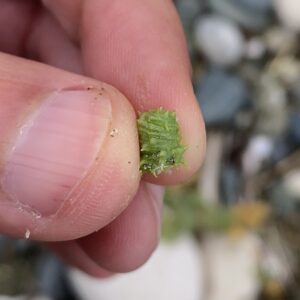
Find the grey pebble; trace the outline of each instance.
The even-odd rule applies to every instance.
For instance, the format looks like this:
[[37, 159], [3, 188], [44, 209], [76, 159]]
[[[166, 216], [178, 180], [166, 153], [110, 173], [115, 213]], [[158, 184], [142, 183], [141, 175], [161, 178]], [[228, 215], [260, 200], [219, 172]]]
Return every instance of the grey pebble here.
[[268, 195], [269, 193], [269, 198], [272, 204], [272, 207], [277, 214], [283, 215], [288, 214], [292, 211], [297, 211], [300, 207], [299, 202], [299, 198], [294, 196], [287, 188], [285, 183], [281, 181], [279, 182], [275, 182], [270, 189]]
[[277, 146], [275, 147], [274, 148], [272, 154], [271, 152], [270, 160], [273, 164], [278, 162], [290, 155], [291, 153], [295, 151], [295, 143], [290, 140], [291, 139], [284, 135], [277, 138], [276, 137], [274, 144]]
[[67, 278], [66, 269], [65, 265], [56, 257], [50, 254], [44, 254], [39, 260], [36, 273], [37, 279], [37, 284], [39, 292], [52, 298], [56, 300], [61, 300], [65, 299], [74, 300], [78, 300], [75, 294], [70, 286]]
[[289, 122], [289, 131], [290, 137], [295, 145], [300, 146], [300, 112], [293, 112], [290, 117]]
[[207, 72], [200, 82], [201, 83], [196, 84], [196, 94], [201, 107], [204, 118], [207, 126], [229, 125], [233, 125], [238, 114], [242, 109], [248, 107], [250, 103], [251, 105], [249, 92], [246, 84], [242, 79], [235, 75], [221, 69], [213, 68]]
[[183, 24], [185, 28], [189, 28], [197, 15], [202, 11], [204, 4], [202, 0], [178, 0], [175, 2], [178, 13]]
[[220, 190], [221, 188], [222, 201], [227, 205], [232, 205], [237, 203], [240, 194], [242, 182], [242, 178], [241, 173], [239, 169], [233, 166], [228, 164], [229, 165], [226, 165], [222, 168], [220, 184], [221, 185]]
[[269, 24], [271, 15], [272, 4], [272, 0], [209, 0], [210, 6], [217, 12], [235, 21], [247, 29], [252, 30], [260, 30]]

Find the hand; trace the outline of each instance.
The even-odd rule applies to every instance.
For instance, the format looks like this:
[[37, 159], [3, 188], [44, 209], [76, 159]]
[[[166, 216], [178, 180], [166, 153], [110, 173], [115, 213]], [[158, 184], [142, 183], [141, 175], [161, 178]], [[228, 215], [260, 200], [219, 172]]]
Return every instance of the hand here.
[[[183, 32], [173, 4], [170, 0], [52, 0], [36, 1], [0, 0], [0, 70], [0, 152], [1, 168], [0, 229], [2, 233], [21, 238], [28, 238], [48, 242], [49, 247], [69, 263], [94, 276], [105, 276], [108, 272], [124, 272], [132, 270], [146, 261], [157, 244], [159, 237], [163, 188], [158, 186], [179, 183], [189, 178], [200, 166], [205, 150], [205, 132], [203, 122], [194, 96], [190, 78], [190, 67]], [[185, 155], [185, 165], [169, 174], [163, 174], [157, 177], [144, 176], [141, 180], [139, 170], [139, 152], [135, 113], [159, 107], [176, 110], [183, 137], [183, 142], [188, 148]]]

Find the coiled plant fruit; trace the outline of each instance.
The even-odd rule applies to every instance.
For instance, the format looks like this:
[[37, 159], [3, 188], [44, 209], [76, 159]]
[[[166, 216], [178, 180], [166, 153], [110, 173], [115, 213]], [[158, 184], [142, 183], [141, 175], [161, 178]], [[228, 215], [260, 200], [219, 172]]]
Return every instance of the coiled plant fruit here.
[[173, 111], [169, 111], [162, 108], [158, 108], [147, 112], [140, 113], [137, 123], [138, 127], [140, 146], [140, 170], [142, 174], [147, 173], [151, 173], [156, 176], [163, 172], [180, 165], [183, 164], [183, 155], [186, 149], [186, 147], [181, 144], [181, 135], [179, 125], [176, 118], [176, 113]]

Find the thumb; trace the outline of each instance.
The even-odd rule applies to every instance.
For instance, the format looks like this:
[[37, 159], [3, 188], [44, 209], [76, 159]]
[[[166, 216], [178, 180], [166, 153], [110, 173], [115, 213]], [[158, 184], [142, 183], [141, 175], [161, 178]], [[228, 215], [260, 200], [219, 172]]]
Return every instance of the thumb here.
[[27, 233], [31, 238], [50, 241], [72, 239], [86, 235], [99, 229], [106, 225], [122, 211], [136, 192], [139, 181], [139, 154], [134, 112], [127, 99], [112, 87], [87, 78], [36, 63], [0, 53], [0, 159], [1, 163], [0, 176], [0, 232], [20, 237]]

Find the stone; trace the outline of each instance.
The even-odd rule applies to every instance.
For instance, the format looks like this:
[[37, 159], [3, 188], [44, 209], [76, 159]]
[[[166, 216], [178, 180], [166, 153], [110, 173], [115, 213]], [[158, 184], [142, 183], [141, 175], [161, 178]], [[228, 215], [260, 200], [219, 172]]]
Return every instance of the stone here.
[[15, 243], [13, 239], [5, 235], [0, 234], [0, 261], [4, 261], [8, 259], [7, 258], [13, 254], [15, 254]]
[[0, 295], [0, 300], [29, 300], [27, 299], [34, 300], [56, 300], [48, 297], [43, 295], [32, 296], [26, 295], [16, 296], [12, 296]]
[[251, 105], [249, 92], [246, 84], [242, 79], [235, 75], [226, 71], [216, 68], [211, 68], [204, 76], [195, 87], [197, 97], [207, 126], [221, 126], [226, 125], [231, 126], [235, 124], [235, 120], [239, 112]]
[[261, 134], [266, 134], [274, 136], [278, 136], [284, 133], [288, 126], [287, 98], [286, 90], [285, 89], [278, 79], [274, 78], [272, 74], [263, 74], [257, 81], [257, 94], [255, 98], [256, 109], [257, 115], [256, 127], [256, 131]]
[[[260, 257], [260, 268], [262, 272], [268, 275], [269, 279], [274, 280], [278, 282], [282, 285], [288, 285], [291, 279], [293, 281], [293, 266], [298, 264], [296, 263], [295, 258], [290, 250], [287, 246], [283, 244], [284, 240], [278, 230], [269, 230], [269, 232], [264, 235], [264, 241], [263, 250]], [[292, 299], [298, 299], [293, 297], [292, 297]]]
[[296, 110], [300, 111], [300, 77], [298, 81], [298, 82], [291, 87], [291, 96], [293, 100], [293, 104], [294, 104]]
[[271, 155], [271, 161], [270, 159], [271, 164], [274, 164], [280, 161], [288, 156], [293, 152], [295, 151], [295, 146], [290, 140], [288, 136], [284, 135], [282, 136], [280, 136], [274, 139], [274, 144], [275, 146]]
[[217, 12], [237, 22], [244, 27], [249, 30], [261, 30], [269, 24], [271, 15], [272, 4], [272, 0], [209, 0], [210, 6]]
[[210, 284], [209, 295], [210, 296], [204, 299], [217, 300], [225, 300], [257, 299], [260, 288], [259, 280], [257, 276], [257, 266], [261, 245], [261, 241], [258, 236], [249, 233], [235, 240], [225, 235], [212, 234], [207, 236], [205, 240], [205, 260], [209, 268], [208, 277], [209, 275], [208, 281]]
[[254, 175], [263, 167], [264, 163], [270, 159], [272, 153], [275, 146], [273, 140], [269, 136], [263, 135], [252, 136], [243, 155], [242, 160], [242, 164], [244, 173], [248, 175]]
[[289, 28], [290, 29], [299, 32], [300, 30], [300, 14], [299, 16], [300, 8], [300, 1], [298, 0], [274, 0], [274, 4], [276, 12], [283, 24]]
[[175, 2], [178, 13], [183, 24], [186, 29], [189, 29], [193, 22], [196, 16], [199, 15], [203, 8], [203, 0], [178, 0]]
[[266, 46], [263, 40], [259, 37], [253, 37], [247, 42], [246, 47], [245, 54], [248, 59], [255, 60], [261, 59], [265, 54], [266, 52]]
[[283, 183], [283, 184], [285, 188], [291, 196], [292, 196], [299, 200], [300, 203], [300, 169], [296, 169], [292, 171], [288, 172], [284, 178]]
[[241, 178], [241, 174], [240, 170], [236, 167], [232, 165], [226, 164], [228, 165], [223, 166], [221, 173], [221, 188], [222, 202], [226, 204], [227, 205], [232, 205], [236, 204], [239, 198], [240, 192], [241, 194], [241, 183], [242, 185]]
[[277, 27], [272, 27], [265, 32], [263, 36], [264, 40], [265, 40], [266, 46], [269, 51], [277, 53], [280, 52], [281, 55], [293, 53], [296, 51], [298, 44], [298, 39], [295, 33], [287, 29], [288, 28], [281, 27], [275, 26]]
[[272, 210], [273, 208], [274, 212], [280, 215], [289, 215], [292, 211], [296, 211], [299, 210], [300, 205], [299, 201], [299, 197], [295, 197], [288, 189], [288, 186], [286, 182], [279, 181], [281, 182], [275, 182], [271, 187], [268, 192], [268, 196], [270, 201], [272, 205]]
[[238, 27], [230, 21], [216, 15], [211, 15], [209, 16], [202, 17], [195, 21], [194, 34], [194, 39], [195, 47], [201, 52], [214, 64], [220, 66], [228, 66], [237, 64], [241, 59], [243, 55], [245, 46], [244, 43], [244, 38]]
[[282, 81], [286, 86], [290, 86], [292, 87], [298, 84], [299, 84], [300, 74], [300, 64], [299, 60], [292, 56], [285, 56], [279, 58], [275, 60], [270, 68], [270, 72], [276, 77]]
[[293, 112], [290, 117], [289, 122], [289, 135], [293, 143], [298, 146], [300, 145], [300, 112]]
[[73, 291], [68, 284], [65, 265], [56, 257], [50, 254], [43, 254], [39, 259], [37, 266], [37, 272], [36, 277], [38, 292], [41, 294], [51, 298], [52, 299], [77, 299]]

